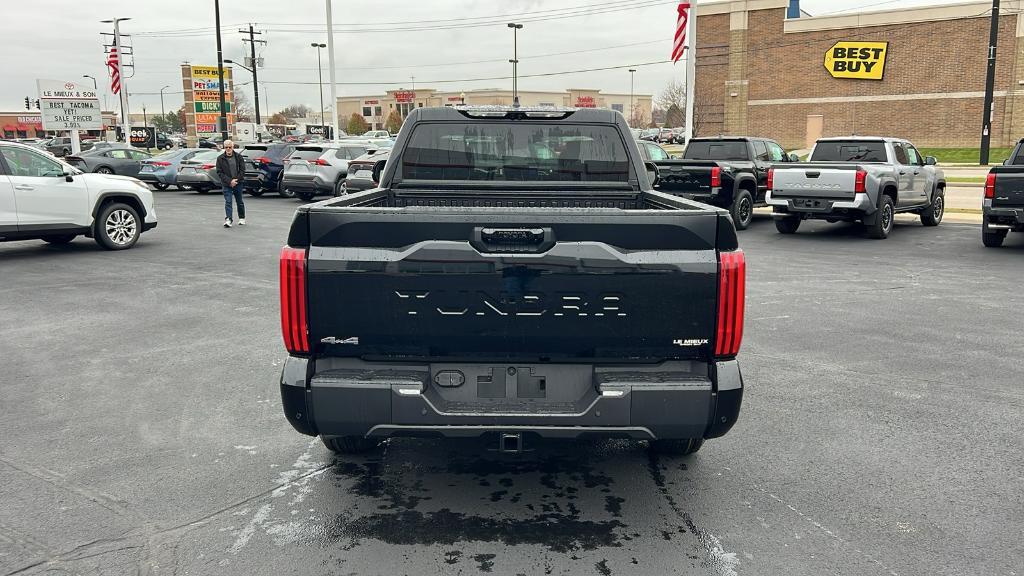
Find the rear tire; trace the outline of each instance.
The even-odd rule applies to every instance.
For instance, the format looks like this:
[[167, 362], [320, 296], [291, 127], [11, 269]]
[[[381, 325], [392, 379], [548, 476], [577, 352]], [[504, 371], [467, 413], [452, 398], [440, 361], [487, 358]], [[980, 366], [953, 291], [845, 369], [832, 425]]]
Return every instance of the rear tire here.
[[788, 215], [787, 216], [775, 219], [775, 225], [779, 233], [786, 234], [795, 234], [801, 224], [801, 220], [800, 216]]
[[648, 441], [650, 450], [656, 453], [661, 454], [677, 456], [685, 456], [695, 453], [700, 450], [704, 442], [704, 438], [695, 438], [691, 439], [661, 439]]
[[285, 188], [284, 184], [283, 179], [278, 181], [277, 187], [277, 191], [280, 196], [286, 198], [295, 198], [297, 194]]
[[753, 217], [753, 198], [749, 191], [741, 189], [734, 198], [730, 211], [736, 230], [746, 230], [752, 221]]
[[188, 191], [193, 189], [192, 186], [188, 185], [181, 184], [177, 184], [176, 186], [178, 190], [183, 191]]
[[1002, 230], [994, 232], [987, 232], [983, 230], [982, 238], [984, 246], [992, 248], [996, 248], [1001, 247], [1007, 234], [1007, 230]]
[[67, 244], [74, 240], [78, 236], [74, 234], [67, 234], [65, 235], [57, 235], [45, 237], [43, 239], [45, 242], [56, 245], [62, 245]]
[[95, 170], [96, 173], [109, 175], [114, 174], [113, 170], [110, 168], [105, 166], [101, 166]]
[[334, 197], [342, 196], [347, 194], [347, 186], [344, 178], [337, 182], [334, 188]]
[[247, 190], [248, 194], [254, 197], [260, 197], [264, 195], [264, 190], [260, 189], [255, 189], [251, 188]]
[[168, 185], [163, 183], [157, 182], [152, 182], [151, 184], [156, 190], [161, 191], [168, 189]]
[[207, 195], [210, 190], [210, 188], [199, 186], [195, 186], [194, 188], [197, 193], [203, 195]]
[[923, 226], [938, 226], [941, 221], [944, 214], [944, 188], [937, 188], [931, 204], [926, 210], [919, 215]]
[[297, 195], [302, 201], [309, 202], [313, 200], [315, 196], [315, 194], [307, 192], [296, 193]]
[[894, 203], [892, 197], [884, 194], [881, 199], [881, 203], [872, 223], [866, 225], [865, 235], [869, 238], [874, 239], [886, 239], [894, 226], [894, 218], [895, 214]]
[[376, 448], [379, 444], [379, 440], [356, 436], [328, 437], [324, 436], [320, 436], [323, 443], [328, 449], [337, 454], [354, 454], [366, 452]]

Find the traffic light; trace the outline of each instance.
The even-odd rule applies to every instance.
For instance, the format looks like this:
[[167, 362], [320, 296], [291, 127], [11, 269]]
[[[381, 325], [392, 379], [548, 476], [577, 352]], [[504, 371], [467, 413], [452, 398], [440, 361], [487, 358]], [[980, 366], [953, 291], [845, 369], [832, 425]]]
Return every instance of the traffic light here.
[[24, 102], [25, 100], [25, 109], [27, 110], [31, 110], [31, 106], [30, 99], [28, 96], [26, 96]]

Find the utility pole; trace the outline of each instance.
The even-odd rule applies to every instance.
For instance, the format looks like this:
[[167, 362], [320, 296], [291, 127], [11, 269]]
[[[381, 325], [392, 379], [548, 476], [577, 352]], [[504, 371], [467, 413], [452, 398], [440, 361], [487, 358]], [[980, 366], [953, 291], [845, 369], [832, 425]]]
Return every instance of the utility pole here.
[[[253, 86], [256, 124], [262, 125], [259, 102], [259, 90], [257, 70], [258, 69], [255, 48], [255, 44], [266, 44], [266, 40], [256, 40], [254, 35], [259, 35], [263, 32], [255, 32], [252, 24], [250, 24], [248, 30], [238, 30], [243, 34], [248, 34], [249, 38], [243, 38], [243, 42], [249, 42], [250, 46], [251, 71], [253, 76]], [[259, 130], [257, 134], [259, 137]]]
[[144, 127], [148, 127], [148, 120], [146, 112], [146, 108], [145, 104], [142, 105], [143, 117], [143, 121], [144, 119], [143, 125]]
[[513, 106], [518, 107], [520, 103], [519, 102], [518, 90], [517, 71], [518, 60], [517, 51], [517, 34], [518, 30], [523, 28], [523, 24], [515, 23], [508, 23], [506, 27], [513, 29], [514, 37], [514, 58], [508, 61], [513, 64]]
[[118, 70], [120, 74], [120, 88], [119, 93], [121, 109], [121, 121], [122, 133], [125, 143], [130, 143], [130, 118], [127, 99], [128, 91], [126, 83], [126, 75], [124, 72], [124, 55], [122, 47], [122, 40], [119, 28], [119, 22], [129, 20], [131, 18], [113, 18], [113, 19], [101, 21], [101, 23], [112, 23], [114, 28], [114, 46], [116, 49]]
[[326, 0], [326, 14], [327, 24], [329, 59], [329, 64], [330, 96], [332, 104], [332, 139], [337, 139], [339, 135], [339, 123], [337, 105], [335, 59], [335, 55], [333, 35], [332, 4], [333, 0]]
[[166, 117], [164, 105], [164, 90], [171, 87], [169, 86], [165, 86], [160, 89], [161, 116], [162, 119]]
[[215, 0], [215, 15], [216, 39], [218, 66], [219, 107], [220, 109], [219, 126], [223, 141], [228, 139], [228, 126], [226, 108], [226, 102], [224, 86], [224, 77], [222, 45], [219, 4], [219, 0]]
[[984, 165], [989, 164], [991, 133], [991, 126], [996, 65], [996, 58], [998, 34], [998, 24], [1000, 4], [1000, 0], [993, 0], [992, 8], [988, 54], [988, 60], [985, 93], [983, 107], [983, 122], [981, 140], [979, 164]]

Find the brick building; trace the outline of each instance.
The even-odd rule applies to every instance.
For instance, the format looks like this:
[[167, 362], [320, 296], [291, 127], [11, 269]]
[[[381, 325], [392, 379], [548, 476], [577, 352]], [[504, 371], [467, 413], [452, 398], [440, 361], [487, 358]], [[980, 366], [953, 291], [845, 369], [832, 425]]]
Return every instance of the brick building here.
[[[414, 90], [401, 89], [387, 91], [384, 95], [338, 97], [339, 124], [343, 129], [353, 113], [361, 115], [373, 129], [383, 129], [387, 116], [393, 111], [397, 111], [403, 120], [413, 108], [451, 106], [460, 104], [473, 105], [513, 105], [513, 94], [511, 90], [491, 89], [481, 89], [462, 91], [441, 91], [423, 88]], [[652, 99], [651, 94], [608, 94], [596, 89], [569, 89], [560, 92], [519, 91], [520, 104], [524, 106], [565, 106], [607, 108], [617, 110], [630, 119], [630, 104], [632, 101], [634, 124], [646, 126], [651, 121]]]
[[[924, 147], [976, 146], [980, 143], [989, 33], [991, 2], [983, 0], [951, 5], [812, 17], [800, 12], [798, 0], [742, 0], [698, 5], [695, 126], [699, 135], [748, 134], [774, 138], [788, 148], [807, 148], [817, 137], [853, 134], [905, 137]], [[1008, 146], [1024, 133], [1024, 0], [1003, 0], [1000, 18], [992, 134], [992, 146]], [[837, 42], [885, 42], [884, 73], [879, 80], [833, 77], [826, 65], [826, 55], [831, 55]]]

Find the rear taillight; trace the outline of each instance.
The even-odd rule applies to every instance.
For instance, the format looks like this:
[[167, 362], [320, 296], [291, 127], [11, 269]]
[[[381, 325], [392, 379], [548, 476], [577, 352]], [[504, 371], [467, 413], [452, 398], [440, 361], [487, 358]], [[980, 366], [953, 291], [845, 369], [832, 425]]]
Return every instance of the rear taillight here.
[[985, 186], [984, 191], [984, 199], [994, 199], [995, 195], [995, 187], [996, 173], [989, 173], [986, 178]]
[[200, 168], [204, 170], [214, 169], [215, 165], [211, 163], [212, 164], [202, 164]]
[[282, 250], [280, 256], [280, 279], [281, 321], [282, 333], [286, 349], [291, 353], [309, 353], [306, 300], [305, 250], [285, 246]]
[[767, 177], [766, 188], [769, 190], [774, 190], [773, 184], [774, 176], [774, 169], [770, 167], [767, 173]]
[[711, 187], [721, 187], [721, 167], [713, 167], [711, 170]]
[[315, 160], [314, 164], [321, 166], [329, 166], [330, 164], [326, 160], [322, 159], [319, 159]]
[[744, 309], [745, 297], [745, 257], [741, 249], [731, 252], [720, 252], [720, 259], [717, 325], [715, 345], [715, 356], [720, 357], [728, 357], [735, 356], [739, 351], [743, 334]]
[[149, 163], [156, 166], [166, 167], [171, 165], [171, 163], [166, 161], [153, 161], [149, 162]]
[[256, 163], [268, 164], [272, 163], [272, 160], [268, 157], [258, 157], [254, 159], [255, 164]]
[[867, 173], [863, 170], [858, 170], [855, 175], [854, 193], [866, 193], [866, 179]]

